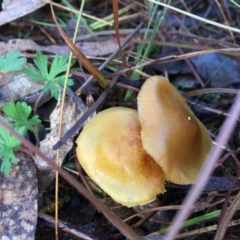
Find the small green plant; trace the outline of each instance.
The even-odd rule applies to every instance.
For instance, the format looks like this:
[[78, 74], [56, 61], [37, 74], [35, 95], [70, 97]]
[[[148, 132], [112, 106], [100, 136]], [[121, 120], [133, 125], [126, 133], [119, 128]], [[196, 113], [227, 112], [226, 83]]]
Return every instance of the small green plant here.
[[[59, 85], [62, 86], [64, 85], [65, 76], [64, 72], [66, 72], [68, 64], [67, 65], [68, 59], [69, 58], [62, 56], [56, 55], [53, 60], [50, 68], [48, 71], [48, 58], [41, 52], [37, 52], [37, 56], [35, 60], [34, 61], [35, 66], [36, 64], [37, 69], [31, 67], [21, 70], [25, 73], [30, 77], [32, 81], [36, 82], [41, 81], [45, 81], [46, 83], [43, 89], [43, 93], [44, 92], [50, 91], [52, 97], [53, 97], [58, 100], [59, 94]], [[67, 86], [73, 86], [73, 80], [71, 79], [71, 75], [69, 75]]]
[[10, 99], [13, 101], [13, 96], [12, 98], [11, 92], [6, 81], [5, 74], [6, 73], [10, 71], [18, 71], [23, 69], [23, 66], [26, 62], [26, 58], [22, 58], [21, 55], [22, 54], [18, 51], [11, 51], [6, 55], [0, 55], [0, 74], [2, 78], [2, 80], [8, 93]]
[[[32, 111], [31, 107], [24, 102], [16, 102], [18, 103], [11, 102], [7, 102], [2, 109], [5, 114], [11, 121], [4, 120], [7, 124], [14, 128], [20, 135], [24, 136], [27, 130], [33, 131], [35, 133], [41, 122], [37, 114], [30, 118], [31, 111]], [[17, 160], [14, 151], [22, 146], [20, 141], [13, 136], [6, 130], [0, 126], [0, 156], [2, 159], [2, 163], [0, 169], [0, 171], [9, 174], [11, 167], [12, 163], [16, 164]]]
[[[23, 66], [26, 62], [26, 58], [22, 58], [20, 52], [16, 51], [10, 51], [7, 55], [3, 56], [0, 55], [0, 74], [7, 90], [12, 101], [6, 103], [2, 110], [5, 114], [8, 120], [4, 119], [5, 122], [21, 135], [24, 136], [28, 130], [33, 132], [37, 138], [37, 130], [41, 122], [37, 115], [30, 117], [32, 110], [33, 109], [24, 102], [20, 102], [14, 103], [9, 89], [4, 74], [10, 71], [22, 71], [30, 77], [32, 81], [36, 82], [41, 81], [45, 81], [46, 83], [42, 91], [45, 92], [50, 91], [52, 97], [58, 99], [59, 95], [59, 86], [63, 86], [65, 80], [65, 76], [64, 72], [66, 72], [68, 64], [67, 63], [69, 58], [56, 55], [53, 60], [50, 68], [48, 68], [48, 58], [41, 52], [37, 52], [37, 56], [34, 62], [37, 68], [38, 69], [31, 67], [23, 68]], [[11, 168], [11, 164], [16, 164], [17, 160], [14, 151], [22, 147], [21, 142], [4, 129], [5, 128], [0, 127], [0, 156], [2, 160], [0, 171], [9, 174]], [[68, 86], [74, 85], [70, 75], [69, 74], [68, 82]]]
[[29, 118], [32, 110], [33, 109], [24, 102], [16, 102], [18, 103], [11, 102], [7, 102], [2, 109], [6, 116], [7, 116], [14, 122], [14, 126], [18, 128], [21, 128], [23, 125], [26, 129], [26, 131], [29, 130], [34, 132], [35, 129], [39, 126], [41, 122], [38, 115], [34, 115], [33, 117]]
[[21, 56], [21, 53], [18, 51], [11, 51], [5, 56], [1, 56], [0, 54], [0, 71], [1, 73], [5, 73], [11, 71], [18, 71], [23, 69], [23, 64], [27, 63], [26, 62], [26, 58], [19, 57]]
[[[11, 163], [17, 164], [17, 160], [14, 152], [16, 149], [21, 147], [21, 142], [13, 136], [6, 130], [2, 127], [0, 127], [0, 156], [2, 160], [0, 171], [5, 173], [8, 174], [9, 174], [11, 167]], [[23, 126], [19, 128], [15, 127], [14, 130], [18, 132], [19, 134], [23, 136], [25, 131], [25, 127]]]

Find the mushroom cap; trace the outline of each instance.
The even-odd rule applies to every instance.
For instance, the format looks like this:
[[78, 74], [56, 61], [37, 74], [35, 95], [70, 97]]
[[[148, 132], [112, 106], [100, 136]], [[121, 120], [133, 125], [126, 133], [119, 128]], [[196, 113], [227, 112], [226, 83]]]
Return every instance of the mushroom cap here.
[[169, 81], [168, 79], [160, 76], [152, 76], [143, 85], [138, 97], [138, 111], [142, 129], [141, 134], [143, 147], [162, 168], [168, 181], [179, 184], [189, 184], [194, 183], [207, 155], [211, 148], [212, 144], [211, 140], [204, 126], [197, 118], [186, 103], [184, 99]]
[[83, 130], [76, 141], [77, 145], [77, 156], [80, 163], [84, 170], [94, 182], [117, 202], [129, 207], [146, 204], [154, 200], [158, 194], [165, 192], [164, 181], [165, 183], [165, 177], [161, 168], [149, 155], [142, 147], [140, 132], [141, 128], [137, 111], [132, 109], [119, 107], [113, 107], [98, 113], [88, 124]]

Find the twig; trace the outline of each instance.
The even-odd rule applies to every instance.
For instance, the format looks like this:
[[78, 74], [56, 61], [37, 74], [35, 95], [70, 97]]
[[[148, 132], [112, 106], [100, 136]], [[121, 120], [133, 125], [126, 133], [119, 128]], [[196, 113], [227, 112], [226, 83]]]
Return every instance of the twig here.
[[[140, 29], [142, 27], [143, 23], [140, 23], [137, 27], [126, 39], [121, 46], [123, 48], [132, 38]], [[121, 50], [117, 49], [116, 51], [111, 54], [108, 58], [99, 68], [99, 70], [103, 70], [109, 63], [119, 52]], [[81, 92], [89, 83], [93, 81], [94, 77], [95, 76], [91, 76], [77, 91]]]
[[[91, 233], [88, 232], [81, 227], [76, 226], [67, 222], [60, 220], [59, 221], [59, 228], [63, 230], [63, 231], [71, 234], [85, 240], [102, 240], [102, 238], [96, 236]], [[43, 213], [38, 213], [38, 217], [45, 220], [50, 226], [54, 227], [55, 221], [53, 217]]]
[[240, 191], [234, 199], [231, 205], [228, 209], [224, 217], [223, 216], [224, 220], [219, 224], [218, 229], [215, 236], [214, 240], [221, 240], [223, 239], [228, 226], [230, 221], [235, 213], [240, 203]]

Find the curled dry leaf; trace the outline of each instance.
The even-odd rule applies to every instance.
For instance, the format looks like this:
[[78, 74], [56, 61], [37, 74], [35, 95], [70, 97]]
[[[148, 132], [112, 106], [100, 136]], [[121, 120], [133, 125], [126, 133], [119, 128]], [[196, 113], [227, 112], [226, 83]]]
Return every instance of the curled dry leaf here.
[[37, 221], [37, 199], [38, 191], [37, 186], [36, 171], [34, 161], [30, 156], [21, 152], [15, 153], [18, 160], [18, 162], [15, 166], [13, 164], [9, 175], [0, 172], [0, 216], [0, 239], [24, 239], [28, 240], [35, 239], [35, 233]]
[[[44, 140], [40, 142], [40, 146], [39, 147], [42, 152], [47, 156], [54, 161], [56, 160], [56, 151], [52, 149], [58, 140], [59, 119], [61, 108], [61, 101], [59, 100], [56, 107], [50, 116], [50, 122], [51, 130]], [[83, 102], [79, 98], [78, 104], [69, 97], [65, 102], [63, 112], [62, 135], [64, 135], [76, 122], [83, 114], [85, 110], [85, 106]], [[36, 156], [36, 163], [38, 179], [39, 193], [39, 198], [41, 197], [41, 193], [46, 189], [53, 180], [55, 176], [55, 171], [48, 166], [46, 162], [41, 159], [40, 157]], [[73, 146], [73, 139], [71, 138], [61, 147], [60, 151], [59, 164], [61, 165], [66, 155]]]

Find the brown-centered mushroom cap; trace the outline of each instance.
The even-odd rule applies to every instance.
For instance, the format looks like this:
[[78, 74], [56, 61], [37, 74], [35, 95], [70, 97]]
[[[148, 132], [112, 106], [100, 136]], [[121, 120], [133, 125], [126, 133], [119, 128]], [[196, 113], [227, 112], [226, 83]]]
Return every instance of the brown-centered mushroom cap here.
[[166, 179], [174, 183], [183, 184], [190, 184], [194, 182], [212, 145], [212, 143], [207, 131], [203, 125], [197, 118], [186, 103], [184, 99], [172, 85], [166, 77], [154, 76], [148, 79], [147, 79], [138, 95], [138, 107], [139, 117], [142, 128], [141, 134], [143, 147], [163, 169]]
[[77, 156], [80, 163], [85, 171], [93, 181], [117, 202], [129, 207], [148, 203], [154, 200], [158, 194], [163, 193], [165, 189], [164, 185], [165, 177], [161, 168], [147, 153], [142, 147], [140, 132], [141, 128], [137, 111], [132, 109], [118, 107], [114, 107], [103, 111], [97, 114], [83, 130], [76, 141], [77, 145]]

